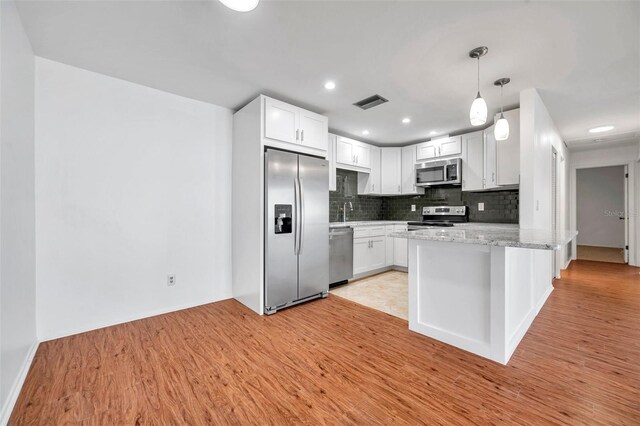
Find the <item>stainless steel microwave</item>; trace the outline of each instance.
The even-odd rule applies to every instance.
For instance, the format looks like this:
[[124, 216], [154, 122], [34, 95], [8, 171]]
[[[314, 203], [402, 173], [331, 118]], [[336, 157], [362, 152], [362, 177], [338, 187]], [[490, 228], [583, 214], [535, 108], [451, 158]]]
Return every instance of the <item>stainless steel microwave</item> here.
[[423, 187], [441, 185], [460, 185], [462, 181], [461, 178], [461, 159], [459, 158], [439, 161], [434, 161], [417, 164], [415, 167], [416, 171], [416, 186]]

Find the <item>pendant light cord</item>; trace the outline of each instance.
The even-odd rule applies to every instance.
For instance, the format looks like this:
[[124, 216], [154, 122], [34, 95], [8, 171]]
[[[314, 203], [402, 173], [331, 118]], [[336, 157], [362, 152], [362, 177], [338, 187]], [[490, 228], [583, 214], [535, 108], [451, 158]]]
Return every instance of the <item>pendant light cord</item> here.
[[478, 96], [480, 95], [479, 88], [480, 74], [479, 76], [480, 69], [479, 64], [480, 60], [480, 56], [478, 56], [477, 65], [477, 84], [478, 90], [477, 92]]
[[501, 118], [503, 115], [503, 86], [505, 85], [501, 84]]

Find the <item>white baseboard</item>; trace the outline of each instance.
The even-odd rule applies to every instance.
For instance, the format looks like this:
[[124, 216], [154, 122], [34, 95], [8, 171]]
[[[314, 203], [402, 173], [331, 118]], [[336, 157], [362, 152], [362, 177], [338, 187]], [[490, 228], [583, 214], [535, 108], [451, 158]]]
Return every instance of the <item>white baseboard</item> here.
[[7, 401], [5, 403], [0, 412], [0, 425], [7, 425], [8, 422], [25, 380], [37, 350], [39, 343], [35, 341], [29, 349], [26, 357], [19, 373], [8, 395]]
[[116, 325], [138, 320], [152, 317], [204, 305], [224, 300], [230, 299], [231, 296], [223, 298], [197, 302], [195, 303], [185, 304], [159, 309], [147, 311], [142, 313], [122, 317], [112, 321], [108, 321], [98, 322], [78, 328], [74, 328], [39, 336], [40, 341], [43, 342], [82, 333], [88, 332]]

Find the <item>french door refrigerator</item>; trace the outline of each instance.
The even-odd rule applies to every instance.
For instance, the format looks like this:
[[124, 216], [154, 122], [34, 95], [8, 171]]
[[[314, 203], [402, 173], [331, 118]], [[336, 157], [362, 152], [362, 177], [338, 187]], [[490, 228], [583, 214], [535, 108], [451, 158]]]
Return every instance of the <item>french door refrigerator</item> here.
[[329, 279], [329, 166], [326, 160], [299, 154], [271, 149], [266, 149], [265, 157], [265, 314], [273, 314], [279, 309], [319, 297], [326, 297], [328, 293]]

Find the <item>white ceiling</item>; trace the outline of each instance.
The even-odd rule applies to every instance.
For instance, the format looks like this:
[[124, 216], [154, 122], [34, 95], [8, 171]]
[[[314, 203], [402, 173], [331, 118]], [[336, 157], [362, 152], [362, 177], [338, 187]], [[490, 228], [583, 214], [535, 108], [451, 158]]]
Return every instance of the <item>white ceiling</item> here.
[[[262, 1], [254, 11], [247, 13], [232, 12], [217, 1], [19, 1], [19, 9], [36, 55], [159, 89], [235, 109], [262, 92], [328, 115], [332, 131], [381, 144], [393, 144], [428, 139], [430, 132], [457, 133], [469, 128], [468, 110], [476, 92], [476, 62], [468, 57], [468, 50], [481, 45], [489, 46], [489, 53], [481, 60], [481, 91], [489, 106], [490, 114], [499, 111], [499, 89], [492, 84], [498, 77], [511, 77], [512, 83], [505, 87], [505, 104], [510, 107], [518, 106], [520, 89], [537, 87], [565, 140], [589, 139], [588, 128], [607, 123], [617, 126], [613, 133], [640, 133], [640, 2], [504, 2]], [[365, 112], [351, 104], [377, 92], [391, 102]], [[338, 84], [334, 92], [327, 92], [322, 85], [330, 78]], [[400, 122], [405, 115], [413, 120], [408, 126]], [[363, 129], [371, 131], [368, 137], [360, 136]]]

